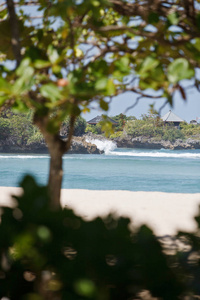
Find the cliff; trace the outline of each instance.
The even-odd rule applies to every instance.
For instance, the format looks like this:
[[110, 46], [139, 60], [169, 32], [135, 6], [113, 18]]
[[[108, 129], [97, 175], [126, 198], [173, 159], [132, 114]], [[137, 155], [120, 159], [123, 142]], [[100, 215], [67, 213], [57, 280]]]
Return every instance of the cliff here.
[[193, 149], [200, 149], [200, 140], [189, 138], [185, 140], [178, 139], [174, 142], [162, 140], [157, 140], [154, 138], [149, 138], [142, 136], [133, 138], [133, 137], [126, 135], [128, 136], [124, 136], [113, 139], [116, 143], [117, 147], [124, 148], [135, 148], [156, 149], [162, 149], [160, 148], [176, 150]]
[[[15, 144], [12, 140], [6, 139], [8, 140], [0, 140], [0, 153], [48, 153], [48, 149], [44, 141], [40, 143], [33, 143], [29, 145], [25, 144], [26, 145], [20, 145], [16, 143]], [[93, 143], [86, 142], [85, 137], [73, 137], [73, 138], [70, 149], [67, 153], [74, 154], [100, 154], [103, 152], [98, 149], [96, 145], [92, 144]]]
[[[178, 139], [174, 142], [162, 140], [157, 140], [154, 138], [150, 138], [143, 136], [133, 138], [129, 134], [109, 140], [115, 142], [118, 148], [132, 148], [155, 149], [161, 149], [161, 148], [174, 150], [195, 149], [200, 149], [200, 139], [195, 139], [189, 138], [185, 140]], [[91, 133], [80, 137], [73, 137], [73, 138], [70, 150], [67, 152], [70, 154], [100, 154], [104, 153], [105, 149], [98, 149], [96, 145], [91, 140], [108, 141], [103, 135], [96, 135]], [[47, 147], [44, 141], [36, 143], [21, 145], [18, 144], [9, 139], [5, 140], [0, 140], [0, 153], [48, 153]]]

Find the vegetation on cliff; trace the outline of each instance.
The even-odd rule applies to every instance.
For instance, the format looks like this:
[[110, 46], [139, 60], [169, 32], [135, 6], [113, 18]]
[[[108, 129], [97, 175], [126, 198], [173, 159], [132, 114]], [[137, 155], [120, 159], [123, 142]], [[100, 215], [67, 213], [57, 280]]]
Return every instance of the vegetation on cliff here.
[[[41, 145], [39, 144], [44, 144], [44, 140], [43, 136], [37, 126], [33, 125], [33, 114], [31, 111], [28, 113], [14, 113], [9, 110], [5, 110], [7, 111], [2, 112], [0, 116], [0, 145], [6, 145], [12, 148], [12, 146], [18, 146], [26, 149], [27, 146], [31, 147], [36, 144]], [[74, 136], [80, 136], [85, 133], [86, 123], [85, 119], [79, 116], [76, 121], [74, 127]], [[66, 138], [69, 132], [69, 116], [63, 122], [61, 127], [60, 134], [64, 138]]]
[[[173, 142], [179, 139], [184, 140], [190, 138], [200, 140], [200, 125], [188, 124], [185, 122], [180, 124], [179, 128], [172, 125], [166, 124], [160, 119], [154, 116], [148, 115], [143, 115], [140, 120], [133, 116], [128, 116], [121, 114], [111, 118], [118, 122], [118, 125], [113, 127], [113, 132], [108, 136], [112, 139], [125, 136], [126, 135], [133, 137], [144, 137], [148, 139], [152, 138], [156, 141], [161, 141], [161, 140]], [[12, 145], [16, 145], [21, 147], [32, 146], [36, 144], [44, 144], [44, 139], [38, 128], [33, 123], [33, 116], [32, 112], [24, 114], [19, 114], [13, 113], [8, 110], [0, 115], [0, 144], [8, 144], [12, 149]], [[74, 127], [74, 136], [81, 136], [87, 133], [91, 133], [100, 135], [104, 135], [104, 131], [100, 123], [96, 125], [88, 125], [85, 119], [79, 116], [76, 121]], [[70, 120], [68, 116], [63, 122], [61, 127], [60, 134], [64, 138], [66, 138], [69, 132], [69, 124]]]
[[43, 137], [39, 130], [36, 126], [33, 125], [33, 121], [32, 119], [33, 115], [32, 112], [24, 114], [16, 114], [10, 111], [11, 110], [5, 110], [0, 116], [0, 144], [5, 143], [12, 146], [13, 145], [21, 146], [21, 147], [33, 144], [34, 143], [40, 143], [43, 141]]
[[[121, 137], [128, 135], [134, 137], [140, 137], [153, 138], [158, 141], [163, 140], [173, 142], [179, 139], [184, 140], [191, 138], [200, 140], [200, 125], [189, 124], [185, 122], [180, 124], [179, 128], [172, 125], [174, 124], [169, 125], [164, 123], [161, 119], [154, 115], [142, 115], [140, 120], [133, 116], [126, 117], [128, 116], [120, 114], [111, 118], [119, 122], [117, 126], [113, 127], [114, 133], [110, 135], [110, 138], [114, 138]], [[95, 125], [88, 125], [86, 129], [87, 132], [91, 132], [97, 134], [103, 134], [100, 124]]]

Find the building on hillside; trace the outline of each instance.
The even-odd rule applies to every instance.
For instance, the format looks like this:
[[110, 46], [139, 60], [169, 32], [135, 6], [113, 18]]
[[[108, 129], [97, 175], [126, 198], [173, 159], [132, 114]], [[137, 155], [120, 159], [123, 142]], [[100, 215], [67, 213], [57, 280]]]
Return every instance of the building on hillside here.
[[198, 124], [197, 120], [192, 120], [191, 119], [190, 124], [197, 125]]
[[[100, 122], [103, 121], [103, 116], [97, 116], [86, 123], [88, 123], [88, 124], [92, 125], [96, 125]], [[107, 118], [114, 126], [118, 125], [118, 122], [117, 122], [112, 119], [108, 117]]]
[[181, 124], [179, 123], [185, 122], [185, 121], [176, 115], [170, 110], [168, 110], [170, 111], [160, 118], [164, 121], [165, 124], [171, 124], [177, 127]]

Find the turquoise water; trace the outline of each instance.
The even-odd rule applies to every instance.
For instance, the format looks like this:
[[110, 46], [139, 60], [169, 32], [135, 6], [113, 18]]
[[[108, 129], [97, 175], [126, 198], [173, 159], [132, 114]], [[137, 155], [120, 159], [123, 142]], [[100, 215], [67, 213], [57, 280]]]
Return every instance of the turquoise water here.
[[[184, 150], [180, 151], [166, 150], [118, 149], [111, 149], [102, 155], [64, 155], [64, 171], [63, 188], [76, 189], [83, 189], [108, 190], [112, 189], [119, 190], [142, 191], [156, 191], [182, 193], [200, 193], [200, 150]], [[0, 154], [0, 186], [18, 186], [20, 181], [25, 173], [34, 174], [42, 185], [47, 182], [49, 159], [49, 155], [11, 154]]]

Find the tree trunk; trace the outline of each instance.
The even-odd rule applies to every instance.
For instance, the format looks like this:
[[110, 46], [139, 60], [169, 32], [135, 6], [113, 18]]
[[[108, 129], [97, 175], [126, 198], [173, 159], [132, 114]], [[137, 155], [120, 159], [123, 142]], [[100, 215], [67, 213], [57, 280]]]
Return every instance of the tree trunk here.
[[63, 174], [62, 163], [62, 158], [65, 152], [69, 150], [73, 133], [76, 116], [71, 116], [70, 121], [70, 127], [68, 136], [68, 140], [65, 142], [61, 140], [58, 133], [54, 134], [49, 132], [47, 128], [48, 128], [48, 124], [49, 120], [48, 116], [40, 116], [34, 115], [34, 123], [38, 126], [42, 133], [46, 141], [49, 151], [50, 157], [49, 178], [48, 183], [50, 199], [50, 205], [53, 210], [56, 210], [60, 208], [60, 199], [62, 183]]
[[53, 148], [49, 147], [50, 157], [49, 176], [48, 184], [51, 202], [51, 205], [52, 209], [59, 209], [60, 205], [60, 200], [62, 181], [63, 176], [62, 161], [62, 157], [64, 153], [64, 152], [60, 146], [60, 143], [56, 142], [58, 143], [54, 143]]
[[6, 0], [8, 12], [9, 14], [10, 23], [11, 33], [11, 37], [12, 35], [11, 41], [13, 52], [14, 55], [17, 62], [17, 67], [20, 63], [21, 59], [21, 52], [20, 37], [18, 21], [15, 10], [15, 4], [13, 0]]
[[50, 157], [49, 176], [48, 183], [50, 199], [50, 205], [53, 210], [59, 209], [60, 207], [60, 198], [62, 182], [63, 173], [62, 164], [62, 157], [66, 150], [66, 144], [64, 141], [60, 140], [59, 135], [58, 133], [55, 134], [51, 133], [47, 130], [48, 118], [49, 117], [42, 117], [34, 116], [34, 123], [38, 126], [42, 133], [48, 146]]

